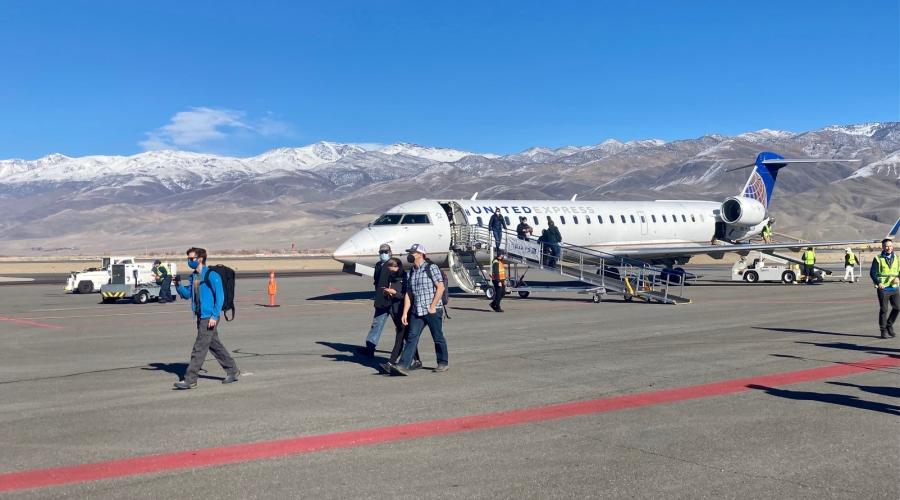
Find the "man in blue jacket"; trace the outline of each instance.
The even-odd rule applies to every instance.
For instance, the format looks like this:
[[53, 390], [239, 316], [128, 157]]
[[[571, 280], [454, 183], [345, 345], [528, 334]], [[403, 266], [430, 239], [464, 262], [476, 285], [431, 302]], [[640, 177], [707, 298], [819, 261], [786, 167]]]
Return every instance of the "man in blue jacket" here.
[[891, 239], [887, 238], [882, 241], [882, 252], [874, 258], [870, 270], [870, 276], [875, 286], [879, 304], [879, 326], [881, 338], [891, 338], [896, 336], [892, 326], [900, 313], [900, 277], [900, 261], [894, 251], [894, 244]]
[[217, 326], [225, 297], [221, 276], [206, 266], [207, 253], [205, 249], [193, 247], [187, 251], [188, 265], [193, 271], [188, 286], [181, 285], [180, 280], [176, 276], [176, 290], [182, 298], [189, 301], [197, 322], [197, 335], [193, 348], [190, 362], [183, 381], [175, 383], [175, 389], [188, 389], [195, 388], [200, 370], [208, 352], [211, 351], [226, 373], [226, 378], [221, 382], [227, 384], [237, 382], [240, 372], [234, 360], [218, 337]]

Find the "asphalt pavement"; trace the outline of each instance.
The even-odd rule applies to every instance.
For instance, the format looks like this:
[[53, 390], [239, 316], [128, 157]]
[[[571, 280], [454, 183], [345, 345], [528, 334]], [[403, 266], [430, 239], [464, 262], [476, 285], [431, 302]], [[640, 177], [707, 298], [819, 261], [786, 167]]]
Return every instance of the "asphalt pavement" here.
[[191, 495], [234, 498], [900, 498], [900, 340], [877, 339], [875, 292], [867, 282], [800, 285], [732, 283], [726, 266], [704, 266], [701, 282], [683, 291], [694, 303], [676, 306], [623, 301], [614, 297], [597, 305], [584, 295], [535, 292], [527, 300], [511, 296], [502, 302], [505, 313], [494, 313], [482, 297], [454, 295], [445, 328], [450, 352], [450, 371], [434, 374], [434, 352], [427, 331], [419, 344], [425, 367], [404, 378], [385, 376], [378, 368], [392, 346], [393, 328], [387, 325], [375, 359], [358, 354], [372, 317], [370, 280], [347, 275], [281, 277], [277, 308], [266, 308], [265, 278], [238, 280], [236, 320], [221, 327], [220, 336], [245, 373], [237, 384], [221, 385], [224, 374], [211, 355], [196, 389], [176, 392], [172, 387], [186, 367], [195, 333], [187, 304], [100, 304], [99, 295], [66, 295], [58, 285], [0, 286], [0, 492], [11, 498], [167, 498]]

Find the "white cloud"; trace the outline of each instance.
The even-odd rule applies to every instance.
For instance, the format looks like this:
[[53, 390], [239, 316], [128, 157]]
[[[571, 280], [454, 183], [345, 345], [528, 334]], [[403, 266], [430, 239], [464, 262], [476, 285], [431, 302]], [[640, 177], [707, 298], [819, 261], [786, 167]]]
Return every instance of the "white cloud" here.
[[198, 107], [185, 111], [177, 112], [167, 124], [146, 134], [147, 138], [138, 144], [145, 150], [170, 149], [180, 149], [209, 151], [217, 149], [231, 141], [245, 142], [254, 137], [290, 136], [293, 132], [292, 126], [288, 123], [277, 120], [270, 113], [258, 120], [246, 120], [244, 111]]

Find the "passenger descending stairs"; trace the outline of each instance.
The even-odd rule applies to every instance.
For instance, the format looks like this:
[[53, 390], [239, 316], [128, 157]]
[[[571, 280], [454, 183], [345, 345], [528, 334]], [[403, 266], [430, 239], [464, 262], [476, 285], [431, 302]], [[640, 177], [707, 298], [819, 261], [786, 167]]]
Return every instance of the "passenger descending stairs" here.
[[[650, 265], [642, 261], [627, 258], [592, 249], [563, 243], [555, 263], [542, 259], [540, 255], [549, 253], [549, 248], [534, 241], [519, 240], [514, 232], [504, 231], [501, 235], [502, 240], [500, 246], [507, 252], [507, 261], [558, 274], [580, 281], [594, 287], [591, 291], [598, 295], [613, 293], [622, 295], [628, 300], [635, 297], [648, 301], [670, 304], [688, 304], [691, 300], [683, 297], [683, 278], [678, 284], [661, 277], [670, 276], [666, 269]], [[465, 225], [454, 228], [451, 257], [451, 269], [460, 287], [472, 293], [491, 285], [475, 258], [476, 250], [489, 251], [494, 244], [492, 233], [483, 227]], [[678, 295], [673, 293], [677, 287]]]

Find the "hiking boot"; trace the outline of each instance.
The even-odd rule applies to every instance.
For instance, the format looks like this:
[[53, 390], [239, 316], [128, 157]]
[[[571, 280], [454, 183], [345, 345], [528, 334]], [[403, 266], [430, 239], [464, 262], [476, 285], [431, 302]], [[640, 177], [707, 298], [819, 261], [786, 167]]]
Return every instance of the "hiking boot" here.
[[448, 364], [438, 364], [436, 368], [434, 370], [435, 373], [441, 373], [445, 372], [449, 370], [449, 368]]
[[228, 374], [224, 380], [223, 379], [222, 384], [228, 384], [232, 383], [237, 382], [239, 377], [241, 373], [240, 370], [235, 370], [235, 372], [231, 374]]
[[895, 333], [892, 326], [887, 328], [887, 335], [892, 338], [896, 337]]
[[192, 389], [197, 387], [197, 383], [196, 381], [191, 383], [189, 383], [185, 381], [179, 381], [174, 384], [174, 388], [180, 390], [185, 390]]

